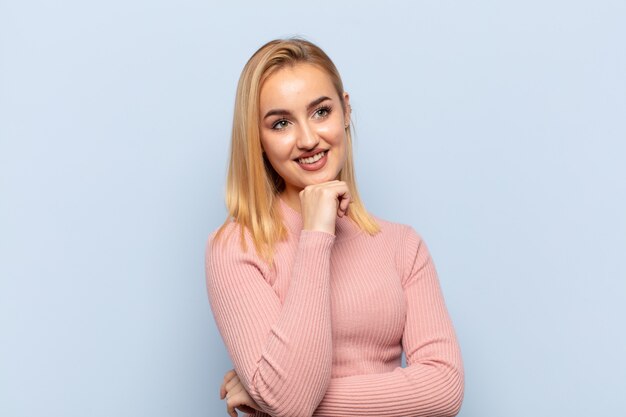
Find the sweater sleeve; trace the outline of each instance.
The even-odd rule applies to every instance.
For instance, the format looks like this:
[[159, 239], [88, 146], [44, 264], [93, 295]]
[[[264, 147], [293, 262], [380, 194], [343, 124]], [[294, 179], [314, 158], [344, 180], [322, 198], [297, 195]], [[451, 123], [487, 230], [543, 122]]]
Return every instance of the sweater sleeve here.
[[421, 237], [410, 226], [405, 226], [404, 244], [400, 251], [400, 262], [406, 266], [402, 280], [407, 310], [402, 342], [407, 364], [405, 368], [399, 367], [388, 373], [357, 375], [331, 379], [328, 389], [314, 416], [321, 417], [356, 416], [401, 417], [434, 416], [454, 416], [459, 412], [464, 392], [464, 374], [460, 350], [451, 321], [445, 305], [436, 270], [428, 249]]
[[249, 394], [265, 413], [275, 416], [311, 416], [327, 389], [332, 370], [332, 337], [330, 317], [330, 253], [336, 236], [324, 232], [303, 230], [300, 235], [289, 288], [283, 304], [267, 280], [271, 273], [265, 262], [258, 258], [247, 232], [248, 252], [241, 251], [238, 239], [221, 240], [215, 245], [212, 234], [207, 244], [205, 260], [207, 291], [214, 318], [238, 376]]

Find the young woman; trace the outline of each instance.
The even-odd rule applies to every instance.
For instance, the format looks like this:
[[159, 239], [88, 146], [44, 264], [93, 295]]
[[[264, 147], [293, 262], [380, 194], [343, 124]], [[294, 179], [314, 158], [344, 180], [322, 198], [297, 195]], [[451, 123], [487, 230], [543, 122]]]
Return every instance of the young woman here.
[[[354, 170], [350, 124], [350, 98], [332, 61], [318, 46], [301, 39], [274, 40], [261, 47], [245, 65], [237, 87], [226, 195], [229, 217], [223, 225], [209, 236], [206, 249], [206, 274], [208, 294], [213, 315], [234, 366], [224, 378], [219, 397], [227, 399], [227, 413], [237, 417], [236, 408], [256, 416], [452, 416], [458, 413], [463, 399], [464, 377], [460, 348], [445, 305], [435, 267], [424, 240], [412, 227], [379, 219], [366, 211], [357, 191]], [[407, 367], [401, 367], [401, 354], [405, 351]]]

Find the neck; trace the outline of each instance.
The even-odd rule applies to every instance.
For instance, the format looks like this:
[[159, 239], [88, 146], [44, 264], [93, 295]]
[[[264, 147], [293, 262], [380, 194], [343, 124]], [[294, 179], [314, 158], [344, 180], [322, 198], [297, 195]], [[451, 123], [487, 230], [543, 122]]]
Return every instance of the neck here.
[[278, 196], [282, 201], [286, 203], [289, 207], [298, 213], [302, 213], [299, 195], [299, 191], [291, 191], [286, 189], [281, 193]]

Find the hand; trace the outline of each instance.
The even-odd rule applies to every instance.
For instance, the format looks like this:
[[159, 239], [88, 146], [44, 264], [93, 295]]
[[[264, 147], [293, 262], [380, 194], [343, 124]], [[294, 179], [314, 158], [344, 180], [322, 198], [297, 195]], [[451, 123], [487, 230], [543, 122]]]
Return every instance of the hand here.
[[256, 410], [261, 410], [257, 403], [251, 398], [245, 389], [234, 369], [232, 369], [225, 374], [223, 382], [220, 388], [220, 399], [224, 399], [226, 396], [227, 406], [227, 413], [233, 417], [239, 416], [235, 410], [236, 408], [245, 413], [252, 414]]
[[351, 199], [351, 195], [347, 185], [344, 181], [336, 180], [307, 186], [299, 193], [300, 199], [303, 222], [303, 230], [312, 230], [323, 231], [331, 234], [335, 234], [335, 225], [337, 217], [343, 217], [347, 212]]

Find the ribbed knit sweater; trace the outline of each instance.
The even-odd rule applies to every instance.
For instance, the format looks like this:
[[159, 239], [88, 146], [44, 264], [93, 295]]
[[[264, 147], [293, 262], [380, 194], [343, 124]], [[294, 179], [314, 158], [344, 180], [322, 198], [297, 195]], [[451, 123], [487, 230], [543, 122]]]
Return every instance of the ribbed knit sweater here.
[[[320, 231], [302, 230], [302, 216], [279, 198], [283, 220], [289, 231], [288, 240], [276, 244], [273, 269], [257, 256], [250, 235], [245, 231], [248, 252], [240, 250], [239, 225], [232, 220], [218, 242], [214, 242], [215, 231], [210, 235], [206, 247], [206, 278], [209, 301], [217, 326], [239, 378], [250, 395], [264, 411], [251, 414], [257, 417], [344, 416], [406, 417], [415, 416], [455, 416], [463, 401], [464, 375], [460, 349], [444, 300], [435, 266], [424, 240], [412, 227], [375, 218], [382, 231], [371, 237], [347, 217], [337, 218], [335, 235]], [[406, 368], [401, 366], [402, 350], [406, 356]]]

